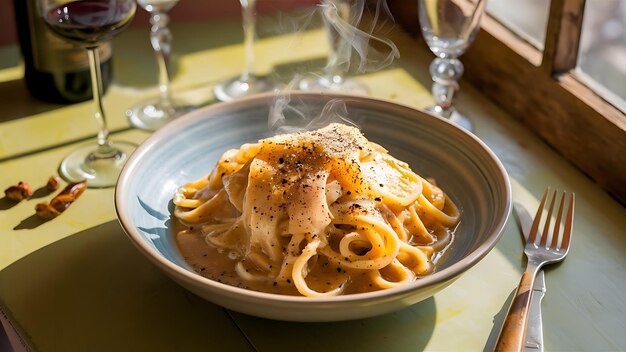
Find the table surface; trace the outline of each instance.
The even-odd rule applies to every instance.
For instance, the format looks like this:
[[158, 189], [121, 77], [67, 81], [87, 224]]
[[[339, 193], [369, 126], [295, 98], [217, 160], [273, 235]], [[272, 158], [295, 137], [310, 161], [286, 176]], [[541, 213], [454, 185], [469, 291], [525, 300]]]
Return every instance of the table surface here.
[[[167, 278], [132, 246], [116, 219], [112, 189], [88, 189], [64, 214], [49, 222], [41, 222], [34, 214], [34, 205], [53, 196], [39, 190], [32, 199], [16, 203], [0, 198], [0, 307], [26, 348], [43, 351], [102, 351], [289, 350], [384, 350], [388, 351], [425, 350], [492, 350], [498, 333], [525, 264], [521, 235], [512, 215], [498, 244], [483, 260], [441, 293], [401, 311], [363, 320], [329, 323], [297, 323], [266, 320], [229, 311], [196, 297]], [[547, 296], [542, 300], [546, 350], [626, 350], [626, 227], [626, 209], [527, 129], [480, 94], [480, 90], [463, 81], [456, 106], [475, 123], [475, 134], [495, 152], [506, 168], [512, 185], [513, 199], [534, 212], [546, 186], [573, 191], [577, 194], [576, 217], [571, 251], [564, 263], [546, 267]], [[91, 102], [65, 106], [42, 103], [27, 96], [16, 46], [0, 48], [0, 184], [3, 189], [20, 181], [28, 181], [35, 190], [43, 186], [49, 176], [56, 174], [59, 161], [79, 144], [94, 142], [96, 131]], [[176, 69], [172, 89], [202, 105], [214, 103], [210, 88], [217, 82], [237, 75], [244, 67], [241, 28], [238, 19], [216, 21], [173, 23], [173, 63]], [[114, 82], [103, 99], [114, 139], [140, 143], [150, 134], [130, 127], [123, 112], [137, 101], [157, 94], [157, 66], [149, 45], [147, 28], [134, 26], [114, 40]], [[360, 76], [356, 79], [370, 87], [370, 95], [420, 109], [431, 104], [428, 65], [433, 56], [397, 27], [388, 34], [400, 50], [401, 58], [385, 70]], [[257, 42], [257, 70], [271, 73], [286, 83], [294, 73], [320, 69], [328, 52], [323, 31], [317, 28], [295, 33], [266, 30]], [[282, 19], [276, 16], [268, 16], [260, 26]]]

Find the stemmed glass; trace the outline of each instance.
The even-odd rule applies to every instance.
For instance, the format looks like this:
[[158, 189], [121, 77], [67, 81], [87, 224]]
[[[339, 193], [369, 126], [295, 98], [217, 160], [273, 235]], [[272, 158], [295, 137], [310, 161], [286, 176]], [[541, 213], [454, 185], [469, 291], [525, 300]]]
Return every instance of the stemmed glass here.
[[59, 168], [60, 174], [67, 180], [72, 182], [86, 180], [89, 187], [96, 188], [110, 187], [115, 185], [118, 176], [125, 162], [136, 146], [126, 143], [114, 143], [109, 140], [109, 133], [102, 103], [102, 86], [98, 48], [100, 44], [111, 39], [130, 24], [137, 6], [133, 0], [37, 0], [39, 14], [52, 31], [67, 41], [80, 45], [88, 51], [93, 93], [93, 97], [96, 107], [95, 117], [99, 127], [97, 138], [97, 146], [88, 145], [78, 149], [66, 156]]
[[361, 17], [362, 12], [362, 8], [358, 8], [359, 2], [351, 0], [321, 0], [321, 10], [324, 26], [330, 46], [330, 51], [324, 71], [322, 75], [310, 75], [303, 78], [299, 83], [299, 89], [309, 91], [325, 90], [350, 92], [357, 94], [367, 94], [367, 88], [351, 78], [345, 76], [350, 64], [350, 60], [352, 45], [345, 37], [349, 31], [345, 30], [341, 33], [340, 28], [354, 28]]
[[159, 91], [160, 95], [157, 98], [139, 103], [127, 111], [127, 116], [131, 124], [136, 127], [147, 130], [155, 130], [179, 116], [187, 112], [191, 111], [194, 107], [173, 100], [170, 87], [170, 53], [172, 38], [171, 32], [168, 27], [169, 19], [167, 13], [179, 0], [137, 0], [138, 4], [143, 8], [150, 13], [150, 22], [152, 25], [150, 38], [152, 46], [156, 55], [159, 71]]
[[257, 0], [239, 0], [242, 7], [242, 16], [244, 40], [244, 48], [245, 52], [246, 66], [242, 74], [238, 77], [217, 84], [214, 88], [214, 94], [217, 99], [221, 101], [228, 101], [256, 93], [272, 91], [277, 88], [277, 84], [268, 77], [260, 77], [253, 74], [255, 57], [254, 53], [255, 31], [256, 24], [255, 11], [255, 5]]
[[432, 93], [437, 105], [427, 109], [456, 123], [469, 131], [473, 131], [471, 121], [456, 111], [453, 106], [453, 98], [455, 93], [459, 88], [458, 81], [462, 75], [464, 68], [458, 57], [463, 54], [475, 38], [484, 9], [487, 0], [477, 0], [473, 2], [463, 2], [463, 7], [453, 0], [418, 0], [419, 10], [419, 21], [422, 33], [430, 49], [437, 57], [430, 65], [430, 72], [433, 81]]

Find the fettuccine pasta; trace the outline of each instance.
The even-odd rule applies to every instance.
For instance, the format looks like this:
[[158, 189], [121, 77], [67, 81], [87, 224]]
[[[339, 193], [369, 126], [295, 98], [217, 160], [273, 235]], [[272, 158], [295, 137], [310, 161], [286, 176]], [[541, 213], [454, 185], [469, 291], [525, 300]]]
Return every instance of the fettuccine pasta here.
[[210, 278], [233, 285], [262, 291], [309, 296], [331, 296], [396, 287], [432, 272], [437, 259], [450, 244], [460, 217], [457, 207], [439, 187], [411, 171], [407, 164], [392, 157], [384, 148], [367, 140], [358, 129], [341, 124], [333, 124], [315, 131], [280, 135], [225, 152], [209, 175], [179, 188], [173, 198], [175, 208], [174, 215], [182, 225], [177, 234], [177, 241], [182, 253], [196, 271]]

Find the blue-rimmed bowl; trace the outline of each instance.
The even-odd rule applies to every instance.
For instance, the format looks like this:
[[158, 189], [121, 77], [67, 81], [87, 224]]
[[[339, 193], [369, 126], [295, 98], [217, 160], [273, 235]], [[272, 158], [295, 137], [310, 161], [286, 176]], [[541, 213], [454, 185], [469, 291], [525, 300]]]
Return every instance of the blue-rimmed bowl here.
[[260, 95], [232, 102], [213, 105], [193, 112], [169, 124], [149, 137], [131, 156], [118, 180], [115, 201], [119, 221], [133, 243], [142, 253], [174, 280], [192, 292], [214, 303], [236, 311], [266, 318], [297, 321], [333, 321], [369, 317], [401, 309], [431, 296], [451, 283], [480, 260], [494, 247], [500, 236], [510, 211], [511, 189], [505, 170], [495, 155], [477, 138], [445, 120], [408, 107], [369, 98], [313, 93], [297, 93], [290, 96], [299, 108], [312, 116], [319, 112], [329, 100], [340, 98], [345, 101], [349, 118], [358, 123], [367, 138], [383, 146], [398, 159], [408, 162], [414, 171], [424, 177], [432, 177], [460, 208], [462, 219], [456, 232], [456, 238], [445, 259], [433, 274], [400, 287], [374, 292], [325, 298], [307, 298], [257, 292], [223, 284], [198, 275], [186, 264], [176, 247], [171, 227], [172, 197], [178, 186], [208, 174], [224, 151], [270, 136], [267, 120], [273, 95]]

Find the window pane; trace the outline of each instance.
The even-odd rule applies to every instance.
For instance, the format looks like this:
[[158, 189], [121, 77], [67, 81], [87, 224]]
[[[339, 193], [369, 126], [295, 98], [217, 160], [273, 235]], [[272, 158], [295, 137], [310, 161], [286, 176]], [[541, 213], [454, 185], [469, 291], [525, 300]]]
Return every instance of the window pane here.
[[623, 111], [626, 111], [626, 0], [604, 0], [602, 1], [586, 1], [583, 22], [577, 69], [581, 79], [599, 94]]
[[526, 0], [522, 1], [500, 0], [488, 0], [486, 9], [488, 13], [496, 18], [505, 25], [536, 47], [540, 49], [544, 49], [546, 27], [549, 15], [550, 0]]

